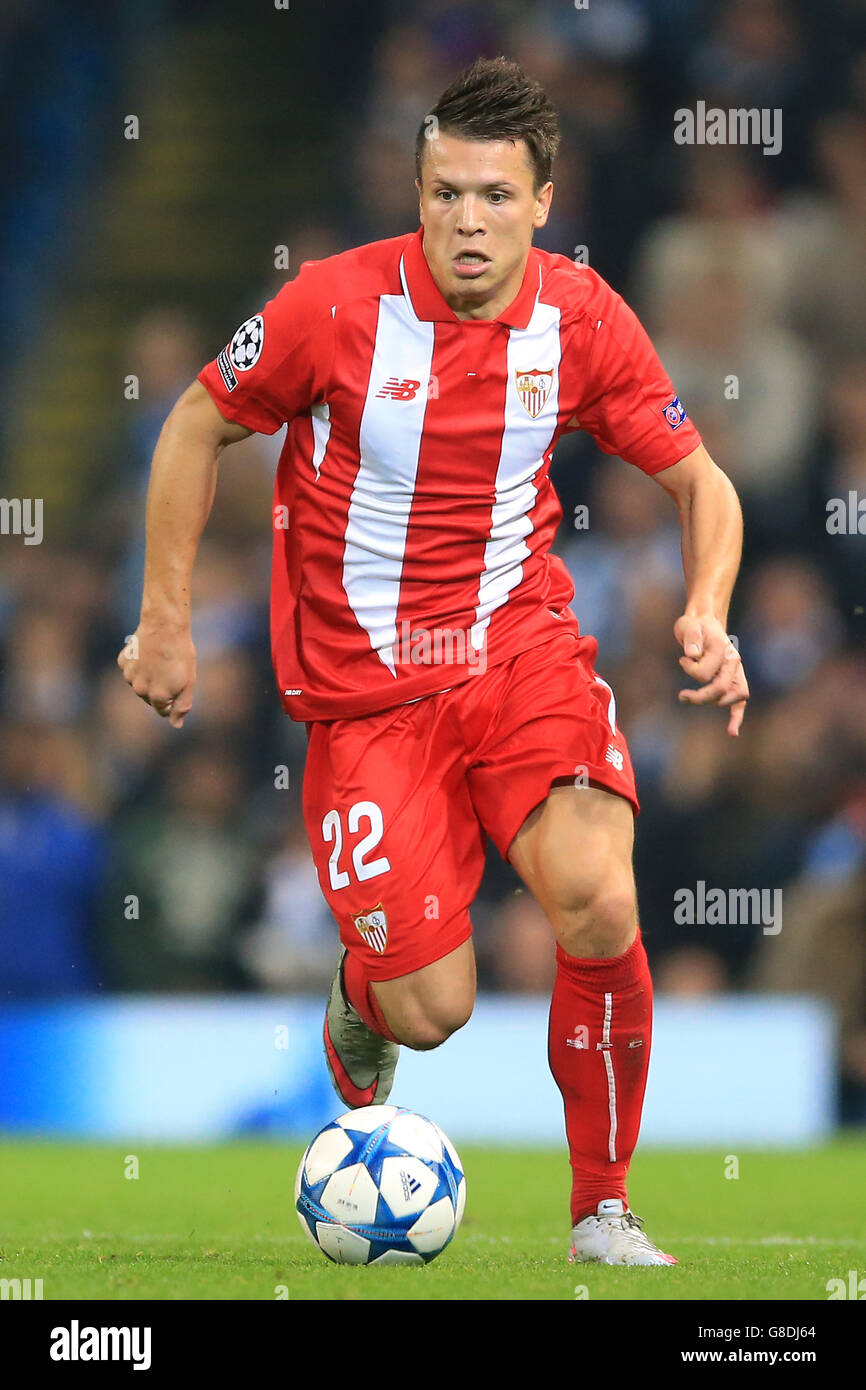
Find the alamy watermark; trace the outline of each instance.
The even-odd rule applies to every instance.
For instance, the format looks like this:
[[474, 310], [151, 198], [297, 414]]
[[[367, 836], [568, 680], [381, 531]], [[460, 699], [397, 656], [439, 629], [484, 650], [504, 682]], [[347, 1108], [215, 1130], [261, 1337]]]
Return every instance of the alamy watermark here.
[[34, 1279], [28, 1278], [21, 1279], [22, 1278], [0, 1278], [0, 1300], [25, 1301], [43, 1299], [43, 1278]]
[[461, 628], [437, 627], [432, 628], [414, 627], [408, 620], [402, 620], [398, 626], [397, 638], [392, 647], [394, 666], [458, 665], [468, 667], [474, 672], [485, 672], [487, 664], [487, 645], [485, 641], [478, 647], [471, 640], [471, 632]]
[[705, 880], [698, 880], [694, 888], [680, 888], [674, 892], [674, 922], [681, 925], [762, 925], [763, 935], [777, 935], [782, 929], [782, 889], [708, 888]]
[[43, 499], [21, 498], [0, 498], [0, 534], [23, 536], [25, 545], [34, 545], [41, 544], [43, 537]]
[[825, 525], [829, 535], [866, 535], [866, 496], [861, 497], [857, 491], [852, 489], [848, 491], [847, 498], [830, 498], [826, 504], [827, 517]]
[[136, 1326], [82, 1326], [78, 1319], [73, 1319], [69, 1326], [60, 1325], [52, 1328], [49, 1355], [53, 1361], [118, 1361], [131, 1362], [133, 1370], [149, 1370], [151, 1362], [152, 1328]]
[[860, 1301], [866, 1300], [866, 1277], [861, 1277], [858, 1270], [850, 1269], [847, 1273], [847, 1280], [837, 1277], [827, 1280], [825, 1286], [829, 1301], [850, 1299]]
[[698, 100], [695, 109], [679, 108], [674, 113], [674, 141], [679, 145], [761, 145], [763, 155], [778, 155], [782, 147], [782, 108], [708, 108], [706, 102]]

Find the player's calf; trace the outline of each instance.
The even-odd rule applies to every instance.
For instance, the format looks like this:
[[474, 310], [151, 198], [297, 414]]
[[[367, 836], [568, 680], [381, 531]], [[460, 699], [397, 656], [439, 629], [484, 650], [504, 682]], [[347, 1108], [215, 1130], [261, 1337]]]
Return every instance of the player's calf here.
[[398, 1041], [415, 1050], [425, 1051], [438, 1047], [469, 1020], [474, 1006], [476, 978], [474, 951], [468, 940], [446, 956], [410, 974], [391, 980], [373, 982], [370, 988], [393, 1035]]
[[461, 1006], [459, 1001], [452, 1001], [444, 1008], [428, 1012], [410, 1000], [393, 1004], [384, 1010], [390, 1027], [398, 1041], [414, 1050], [423, 1051], [432, 1050], [444, 1043], [452, 1034], [467, 1023], [472, 1013], [472, 1002]]

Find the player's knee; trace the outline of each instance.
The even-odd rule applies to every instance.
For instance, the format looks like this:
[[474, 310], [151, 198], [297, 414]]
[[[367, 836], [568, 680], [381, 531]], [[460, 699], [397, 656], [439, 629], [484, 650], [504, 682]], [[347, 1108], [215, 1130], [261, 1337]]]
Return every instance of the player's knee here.
[[633, 876], [630, 868], [610, 866], [606, 872], [596, 876], [588, 883], [580, 883], [560, 902], [557, 925], [557, 938], [567, 952], [580, 955], [603, 955], [618, 954], [626, 949], [636, 921], [636, 902]]

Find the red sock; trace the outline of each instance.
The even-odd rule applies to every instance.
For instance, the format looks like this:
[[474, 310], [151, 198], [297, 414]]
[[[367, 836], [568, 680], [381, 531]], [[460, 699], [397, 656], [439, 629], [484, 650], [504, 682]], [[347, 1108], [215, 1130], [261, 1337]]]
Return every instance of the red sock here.
[[571, 956], [557, 946], [557, 972], [550, 1011], [549, 1056], [551, 1070], [563, 1097], [567, 1133], [573, 1177], [571, 1207], [572, 1224], [595, 1212], [601, 1199], [620, 1198], [627, 1206], [626, 1177], [638, 1136], [647, 1077], [651, 1041], [652, 987], [646, 955], [639, 928], [636, 940], [623, 955], [612, 958], [585, 959]]
[[343, 984], [345, 997], [372, 1031], [394, 1042], [399, 1041], [389, 1029], [380, 1005], [372, 989], [362, 961], [349, 951], [344, 958], [343, 969]]

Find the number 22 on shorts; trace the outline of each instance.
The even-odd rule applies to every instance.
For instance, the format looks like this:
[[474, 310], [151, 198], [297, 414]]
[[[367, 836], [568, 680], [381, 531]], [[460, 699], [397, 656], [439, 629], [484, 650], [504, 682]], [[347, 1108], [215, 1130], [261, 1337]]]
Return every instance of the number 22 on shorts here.
[[[348, 833], [354, 835], [359, 831], [363, 820], [369, 821], [370, 829], [353, 847], [351, 858], [357, 881], [362, 882], [376, 877], [389, 871], [391, 866], [387, 857], [383, 856], [367, 862], [364, 858], [380, 844], [384, 831], [384, 821], [381, 808], [373, 801], [361, 801], [352, 805], [347, 813]], [[330, 810], [323, 818], [322, 833], [325, 843], [334, 843], [328, 862], [329, 877], [331, 888], [335, 891], [349, 886], [352, 877], [348, 871], [340, 869], [339, 862], [343, 845], [343, 831], [340, 813], [336, 810]]]

